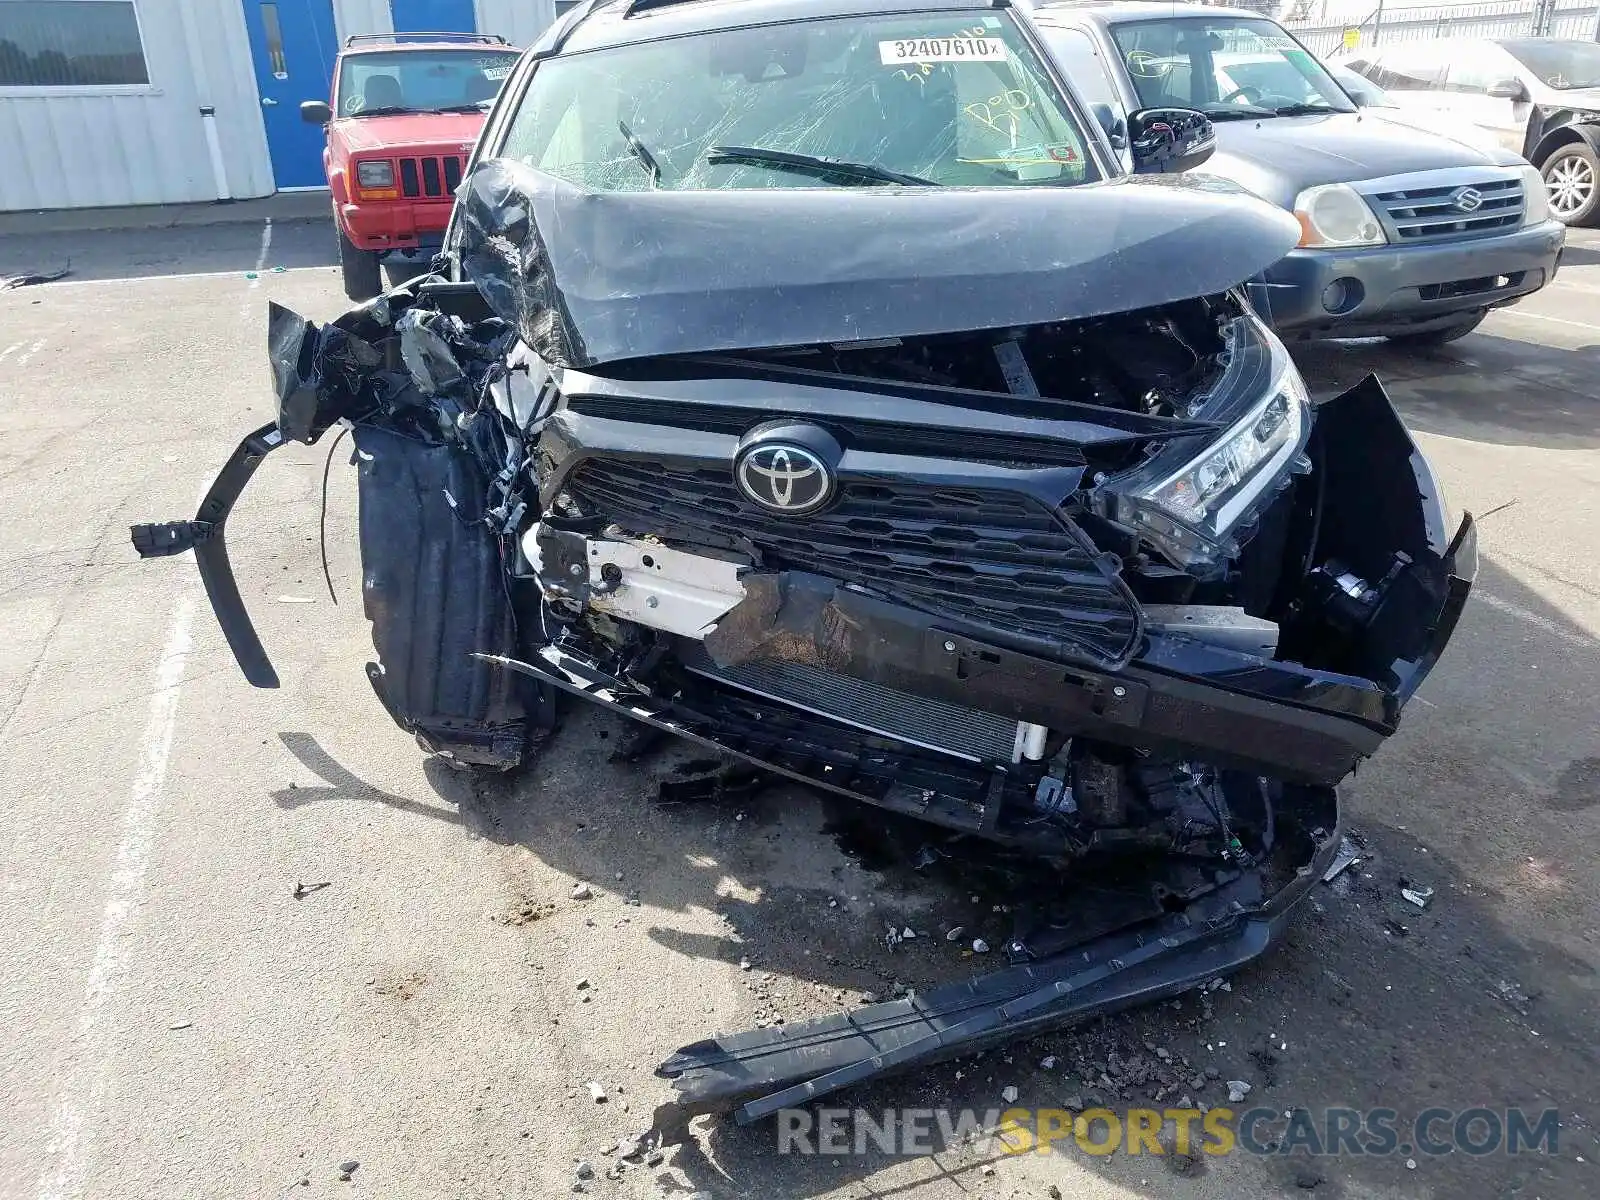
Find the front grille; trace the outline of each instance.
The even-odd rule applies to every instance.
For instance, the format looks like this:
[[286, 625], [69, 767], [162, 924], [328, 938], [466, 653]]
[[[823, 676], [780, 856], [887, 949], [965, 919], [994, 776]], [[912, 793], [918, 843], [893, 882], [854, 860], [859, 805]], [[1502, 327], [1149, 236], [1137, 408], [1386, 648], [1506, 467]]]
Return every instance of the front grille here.
[[1018, 721], [909, 694], [805, 664], [761, 661], [719, 668], [702, 652], [686, 663], [690, 670], [761, 696], [791, 703], [805, 710], [923, 748], [951, 752], [970, 759], [1007, 762], [1016, 758]]
[[1515, 272], [1508, 275], [1478, 277], [1441, 284], [1424, 285], [1419, 288], [1420, 298], [1427, 301], [1476, 295], [1520, 286], [1525, 278], [1526, 272]]
[[[1468, 185], [1454, 184], [1377, 192], [1371, 196], [1394, 237], [1403, 242], [1434, 241], [1495, 233], [1520, 226], [1524, 207], [1523, 187], [1519, 179], [1477, 181]], [[1465, 188], [1477, 193], [1479, 205], [1467, 212], [1456, 202]]]
[[442, 199], [452, 196], [462, 177], [463, 165], [462, 159], [456, 156], [403, 157], [399, 161], [402, 196], [409, 198], [433, 197]]
[[[579, 394], [568, 399], [570, 411], [614, 420], [739, 435], [748, 431], [752, 420], [750, 407], [703, 403], [683, 404], [658, 399]], [[1016, 466], [1082, 466], [1086, 462], [1082, 447], [1057, 437], [968, 429], [959, 433], [963, 460]], [[946, 426], [921, 427], [904, 422], [878, 421], [854, 416], [830, 415], [821, 421], [848, 449], [907, 455], [947, 453], [953, 434]], [[810, 414], [765, 413], [772, 419], [791, 415], [797, 420], [816, 421]]]
[[929, 613], [950, 618], [1002, 640], [1101, 662], [1122, 662], [1131, 651], [1137, 628], [1131, 605], [1099, 569], [1092, 544], [1064, 518], [1031, 499], [1012, 492], [894, 483], [845, 483], [828, 510], [802, 518], [783, 517], [754, 507], [737, 492], [728, 469], [677, 470], [655, 462], [594, 459], [579, 465], [564, 490], [586, 515], [602, 517], [636, 533], [759, 554], [764, 570], [796, 569], [863, 586]]

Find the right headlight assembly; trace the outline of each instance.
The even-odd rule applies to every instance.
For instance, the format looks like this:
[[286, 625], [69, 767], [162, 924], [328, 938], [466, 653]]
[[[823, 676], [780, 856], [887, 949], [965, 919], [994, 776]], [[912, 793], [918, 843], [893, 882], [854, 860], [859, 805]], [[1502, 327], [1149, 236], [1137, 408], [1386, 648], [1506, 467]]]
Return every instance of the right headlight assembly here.
[[1303, 248], [1333, 248], [1384, 245], [1387, 240], [1381, 224], [1365, 198], [1345, 184], [1325, 184], [1304, 189], [1295, 198], [1292, 211], [1300, 223], [1302, 232], [1299, 246]]
[[1279, 339], [1252, 314], [1237, 318], [1229, 366], [1208, 403], [1195, 416], [1206, 417], [1206, 408], [1225, 407], [1239, 411], [1227, 398], [1244, 396], [1247, 407], [1201, 449], [1195, 449], [1192, 438], [1165, 448], [1136, 468], [1103, 482], [1093, 496], [1101, 514], [1132, 528], [1173, 565], [1204, 578], [1215, 574], [1240, 551], [1244, 532], [1268, 501], [1295, 475], [1311, 469], [1304, 450], [1311, 431], [1311, 407], [1307, 387]]

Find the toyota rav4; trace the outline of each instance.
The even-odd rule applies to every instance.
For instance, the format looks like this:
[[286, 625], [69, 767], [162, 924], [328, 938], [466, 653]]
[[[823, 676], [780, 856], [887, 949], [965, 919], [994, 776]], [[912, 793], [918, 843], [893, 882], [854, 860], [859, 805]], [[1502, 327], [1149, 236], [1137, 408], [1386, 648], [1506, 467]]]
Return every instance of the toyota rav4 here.
[[1339, 848], [1336, 785], [1387, 738], [1453, 632], [1477, 565], [1470, 517], [1452, 532], [1435, 477], [1376, 379], [1314, 408], [1296, 366], [1241, 287], [1297, 243], [1297, 220], [1230, 183], [1180, 173], [1211, 153], [1211, 122], [1191, 109], [1138, 110], [1127, 117], [1133, 176], [1054, 70], [1026, 21], [1001, 3], [931, 0], [885, 14], [881, 0], [589, 0], [522, 60], [487, 125], [445, 242], [449, 273], [409, 283], [325, 326], [275, 307], [269, 330], [279, 416], [241, 443], [192, 521], [133, 530], [144, 555], [195, 550], [216, 615], [249, 681], [278, 682], [235, 585], [221, 532], [247, 480], [273, 448], [347, 424], [355, 434], [366, 608], [378, 653], [366, 672], [383, 705], [428, 750], [464, 765], [510, 769], [535, 756], [574, 699], [822, 790], [915, 819], [937, 843], [991, 843], [1062, 866], [1061, 894], [1108, 862], [1123, 872], [1112, 916], [1086, 902], [1079, 925], [1022, 930], [1007, 948], [1015, 967], [836, 1019], [696, 1044], [665, 1064], [689, 1110], [744, 1101], [747, 1119], [904, 1064], [1196, 985], [1259, 954]]

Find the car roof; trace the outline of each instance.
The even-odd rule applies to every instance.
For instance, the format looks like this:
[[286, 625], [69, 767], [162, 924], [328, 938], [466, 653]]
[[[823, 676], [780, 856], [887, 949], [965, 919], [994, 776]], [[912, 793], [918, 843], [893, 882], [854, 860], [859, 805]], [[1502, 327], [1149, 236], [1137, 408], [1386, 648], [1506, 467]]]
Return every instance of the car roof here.
[[1036, 16], [1047, 19], [1052, 14], [1084, 13], [1105, 24], [1115, 24], [1144, 20], [1201, 17], [1222, 17], [1248, 19], [1272, 19], [1268, 13], [1242, 8], [1231, 8], [1201, 4], [1168, 3], [1157, 0], [1037, 0], [1028, 7]]
[[679, 35], [826, 17], [870, 16], [925, 12], [992, 12], [1007, 6], [1000, 0], [807, 0], [657, 0], [643, 5], [627, 0], [611, 0], [596, 6], [561, 35], [564, 23], [558, 21], [539, 43], [538, 50], [548, 52], [557, 44], [563, 53], [652, 41]]
[[495, 52], [516, 54], [521, 53], [519, 49], [508, 44], [466, 40], [456, 41], [441, 39], [415, 42], [407, 41], [365, 43], [341, 49], [341, 56], [348, 57], [374, 53], [413, 52], [439, 49], [454, 50], [473, 50], [489, 53]]

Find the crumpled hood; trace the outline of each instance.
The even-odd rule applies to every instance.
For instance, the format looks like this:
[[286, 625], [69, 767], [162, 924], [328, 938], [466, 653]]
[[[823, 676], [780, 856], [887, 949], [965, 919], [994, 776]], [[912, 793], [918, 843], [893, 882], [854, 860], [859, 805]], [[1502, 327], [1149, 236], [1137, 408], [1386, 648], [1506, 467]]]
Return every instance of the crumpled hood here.
[[1123, 179], [1082, 187], [908, 188], [775, 188], [766, 190], [593, 192], [509, 160], [488, 160], [463, 183], [458, 211], [463, 266], [497, 315], [517, 325], [524, 341], [550, 363], [580, 368], [630, 358], [900, 337], [1025, 325], [1119, 312], [1227, 290], [1277, 262], [1299, 239], [1296, 221], [1225, 182], [1192, 175]]
[[1301, 189], [1320, 184], [1358, 181], [1417, 171], [1475, 166], [1492, 167], [1520, 164], [1522, 160], [1508, 151], [1472, 145], [1367, 113], [1216, 122], [1218, 150], [1201, 170], [1231, 180], [1286, 208]]
[[329, 128], [331, 137], [341, 140], [353, 154], [383, 149], [396, 153], [435, 149], [443, 153], [470, 154], [486, 114], [478, 113], [412, 113], [378, 117], [346, 118], [333, 121]]

